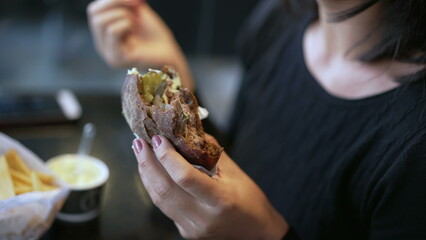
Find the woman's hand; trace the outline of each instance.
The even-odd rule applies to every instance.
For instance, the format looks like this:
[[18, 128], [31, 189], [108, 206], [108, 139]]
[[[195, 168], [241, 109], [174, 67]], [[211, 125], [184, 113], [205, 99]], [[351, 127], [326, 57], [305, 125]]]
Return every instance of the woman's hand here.
[[217, 174], [211, 177], [193, 167], [178, 153], [165, 137], [155, 135], [152, 140], [153, 144], [153, 151], [146, 141], [138, 138], [133, 141], [133, 148], [138, 161], [140, 177], [154, 204], [158, 207], [170, 218], [174, 221], [180, 233], [184, 238], [199, 239], [280, 239], [288, 232], [288, 225], [281, 215], [273, 208], [260, 188], [233, 162], [227, 154], [223, 153], [217, 165]]
[[192, 75], [184, 55], [174, 37], [171, 31], [163, 21], [151, 8], [144, 0], [96, 0], [89, 4], [87, 10], [89, 24], [97, 51], [108, 64], [113, 67], [123, 68], [140, 67], [150, 67], [155, 68], [165, 65], [173, 65], [180, 74], [183, 85], [191, 90], [194, 90]]

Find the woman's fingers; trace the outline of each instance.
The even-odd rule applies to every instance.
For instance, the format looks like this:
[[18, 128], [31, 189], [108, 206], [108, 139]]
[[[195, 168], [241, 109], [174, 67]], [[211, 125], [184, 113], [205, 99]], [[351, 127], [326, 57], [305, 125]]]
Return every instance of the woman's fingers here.
[[116, 67], [126, 67], [129, 62], [128, 55], [124, 52], [126, 51], [124, 42], [126, 35], [132, 31], [132, 24], [131, 20], [127, 19], [121, 19], [114, 22], [108, 26], [105, 30], [106, 32], [104, 41], [105, 45], [104, 54], [106, 60], [111, 66]]
[[137, 6], [137, 5], [141, 3], [137, 0], [95, 0], [97, 1], [93, 1], [88, 5], [87, 10], [87, 14], [92, 16], [111, 9], [113, 8], [120, 7], [133, 8]]
[[[114, 23], [121, 21], [124, 21], [128, 22], [126, 25], [128, 31], [130, 31], [133, 25], [136, 25], [136, 19], [133, 13], [127, 9], [121, 8], [117, 8], [92, 16], [89, 20], [89, 24], [94, 34], [95, 40], [98, 46], [102, 51], [105, 44], [105, 38], [111, 37], [105, 33], [110, 27], [115, 28]], [[122, 22], [119, 24], [123, 25]]]
[[192, 196], [178, 186], [173, 181], [159, 162], [147, 142], [141, 139], [134, 139], [133, 148], [138, 161], [138, 167], [141, 179], [154, 204], [158, 207], [170, 218], [177, 223], [184, 229], [196, 229], [197, 227], [196, 223], [201, 222], [204, 217], [202, 204]]
[[216, 204], [217, 198], [221, 193], [219, 191], [217, 186], [218, 182], [202, 172], [196, 169], [179, 154], [165, 137], [161, 136], [154, 136], [152, 140], [154, 148], [154, 152], [157, 158], [162, 165], [176, 184], [196, 198], [210, 205]]
[[191, 214], [191, 210], [195, 211], [198, 208], [194, 198], [184, 191], [178, 186], [175, 184], [161, 165], [157, 160], [149, 145], [143, 139], [135, 139], [133, 143], [133, 148], [138, 161], [138, 168], [141, 179], [154, 204], [158, 207], [169, 217], [173, 220], [180, 223], [182, 225], [189, 225], [187, 218], [186, 220], [187, 214]]

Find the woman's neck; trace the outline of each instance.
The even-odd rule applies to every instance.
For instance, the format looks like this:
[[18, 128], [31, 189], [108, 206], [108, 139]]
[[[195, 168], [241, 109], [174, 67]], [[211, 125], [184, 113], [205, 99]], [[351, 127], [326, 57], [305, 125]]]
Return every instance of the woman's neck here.
[[[404, 63], [391, 59], [383, 59], [379, 61], [369, 62], [365, 62], [358, 60], [359, 57], [370, 50], [378, 41], [377, 37], [381, 35], [376, 27], [380, 20], [383, 9], [382, 2], [377, 3], [364, 11], [350, 18], [340, 22], [333, 22], [329, 21], [330, 14], [337, 13], [354, 7], [364, 2], [360, 0], [317, 0], [319, 9], [319, 19], [310, 25], [305, 32], [303, 41], [305, 61], [311, 73], [325, 90], [334, 95], [345, 98], [352, 99], [357, 99], [379, 94], [399, 86], [394, 80], [401, 76], [409, 74], [419, 70], [422, 66], [414, 64]], [[365, 38], [372, 30], [375, 35]]]
[[319, 9], [319, 20], [311, 24], [305, 32], [304, 39], [304, 54], [306, 63], [309, 70], [323, 88], [332, 95], [348, 99], [358, 99], [382, 93], [398, 86], [394, 80], [400, 73], [400, 71], [404, 71], [408, 68], [391, 60], [385, 60], [374, 62], [363, 62], [358, 60], [358, 57], [367, 52], [377, 41], [374, 37], [366, 38], [369, 33], [375, 30], [376, 25], [379, 21], [382, 5], [378, 4], [372, 6], [359, 14], [340, 22], [330, 22], [330, 14], [337, 13], [350, 9], [362, 3], [362, 1], [348, 0], [317, 0]]
[[347, 0], [318, 0], [319, 14], [318, 28], [317, 29], [322, 36], [323, 42], [322, 41], [324, 53], [328, 56], [338, 56], [347, 59], [355, 59], [370, 49], [378, 41], [373, 36], [366, 38], [368, 34], [375, 30], [376, 25], [379, 21], [380, 16], [382, 9], [382, 3], [377, 3], [361, 13], [341, 22], [334, 22], [330, 21], [330, 15], [341, 12], [352, 8], [362, 3], [361, 1]]

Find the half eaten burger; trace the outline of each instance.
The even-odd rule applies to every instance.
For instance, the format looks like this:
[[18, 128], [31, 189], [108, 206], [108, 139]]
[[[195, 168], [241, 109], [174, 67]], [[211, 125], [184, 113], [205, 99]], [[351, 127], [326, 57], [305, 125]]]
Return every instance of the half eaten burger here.
[[144, 139], [151, 144], [151, 138], [155, 135], [162, 135], [167, 137], [181, 155], [190, 163], [201, 166], [208, 170], [214, 168], [223, 150], [223, 148], [205, 139], [202, 123], [200, 119], [198, 102], [194, 95], [189, 90], [181, 87], [180, 78], [176, 71], [172, 67], [166, 66], [161, 70], [150, 70], [144, 74], [140, 74], [136, 68], [129, 70], [122, 89], [122, 107], [124, 115], [132, 131], [140, 137]]

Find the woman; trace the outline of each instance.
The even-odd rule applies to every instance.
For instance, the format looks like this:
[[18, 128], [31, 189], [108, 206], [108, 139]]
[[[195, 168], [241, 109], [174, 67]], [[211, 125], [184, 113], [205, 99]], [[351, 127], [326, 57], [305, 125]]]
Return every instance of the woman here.
[[[317, 0], [311, 13], [288, 14], [293, 5], [288, 1], [268, 0], [262, 1], [240, 33], [239, 50], [245, 69], [245, 76], [239, 95], [231, 133], [232, 141], [232, 156], [245, 171], [241, 170], [226, 153], [218, 161], [218, 174], [211, 178], [196, 170], [181, 157], [163, 136], [154, 136], [152, 149], [142, 139], [135, 139], [133, 145], [142, 181], [155, 204], [174, 222], [184, 238], [247, 239], [426, 239], [426, 175], [425, 62], [425, 7], [422, 1], [388, 0]], [[183, 75], [185, 87], [194, 88], [190, 71], [183, 55], [170, 31], [145, 2], [112, 0], [101, 0], [91, 3], [88, 9], [89, 18], [98, 51], [111, 66], [126, 67], [144, 65], [174, 64]]]

